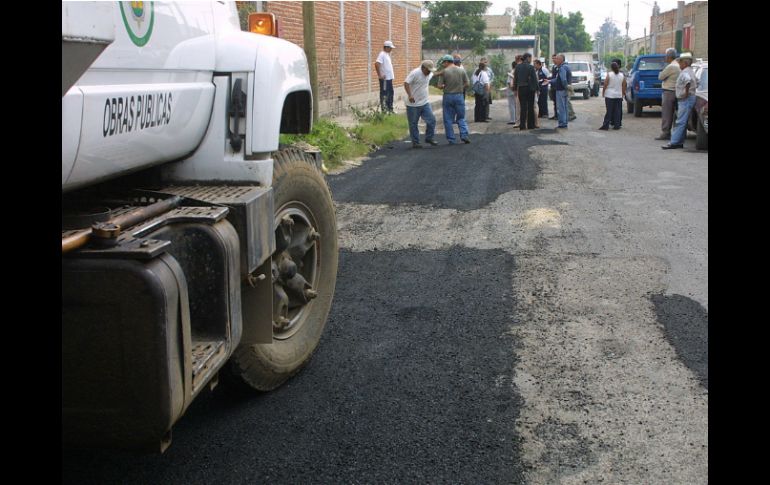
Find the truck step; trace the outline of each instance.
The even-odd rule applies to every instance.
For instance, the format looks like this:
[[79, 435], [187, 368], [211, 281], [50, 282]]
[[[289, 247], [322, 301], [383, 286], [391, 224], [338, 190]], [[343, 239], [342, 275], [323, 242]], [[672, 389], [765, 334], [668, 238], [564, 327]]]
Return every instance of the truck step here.
[[206, 381], [207, 371], [216, 367], [220, 360], [226, 357], [226, 349], [224, 340], [203, 341], [193, 339], [192, 344], [192, 362], [193, 384], [194, 392], [204, 382]]

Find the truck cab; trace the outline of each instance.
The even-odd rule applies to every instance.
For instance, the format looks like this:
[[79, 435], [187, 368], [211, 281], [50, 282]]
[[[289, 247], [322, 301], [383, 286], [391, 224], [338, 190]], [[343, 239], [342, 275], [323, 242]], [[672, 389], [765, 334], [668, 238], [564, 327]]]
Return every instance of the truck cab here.
[[650, 54], [648, 55], [640, 55], [635, 60], [627, 81], [626, 100], [628, 113], [633, 112], [635, 117], [641, 117], [644, 106], [662, 106], [662, 81], [658, 80], [658, 75], [667, 65], [665, 55], [660, 55]]

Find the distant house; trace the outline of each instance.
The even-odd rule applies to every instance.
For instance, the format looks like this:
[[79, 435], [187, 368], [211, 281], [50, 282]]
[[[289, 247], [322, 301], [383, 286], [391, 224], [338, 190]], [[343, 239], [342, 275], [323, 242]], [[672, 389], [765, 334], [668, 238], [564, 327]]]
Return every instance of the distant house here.
[[639, 55], [642, 51], [646, 53], [650, 50], [650, 41], [649, 37], [640, 37], [640, 38], [629, 40], [628, 45], [628, 56], [635, 56]]

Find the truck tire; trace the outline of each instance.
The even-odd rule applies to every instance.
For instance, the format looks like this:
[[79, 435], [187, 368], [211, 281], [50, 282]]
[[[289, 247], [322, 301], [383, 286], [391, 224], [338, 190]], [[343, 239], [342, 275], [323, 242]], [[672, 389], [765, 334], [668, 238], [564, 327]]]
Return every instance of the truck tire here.
[[587, 89], [583, 91], [583, 99], [589, 99], [589, 95], [590, 95], [589, 89]]
[[627, 113], [629, 113], [629, 114], [634, 112], [634, 103], [632, 103], [628, 101], [626, 101], [627, 109]]
[[643, 108], [642, 103], [638, 101], [637, 100], [634, 104], [634, 116], [637, 117], [641, 117]]
[[708, 150], [708, 135], [699, 119], [697, 119], [696, 122], [697, 126], [696, 137], [696, 149], [701, 150]]
[[[318, 295], [303, 302], [295, 298], [284, 309], [285, 325], [276, 325], [274, 309], [267, 309], [273, 316], [273, 344], [242, 344], [234, 352], [227, 367], [227, 381], [237, 381], [238, 387], [264, 391], [275, 389], [299, 371], [310, 359], [320, 340], [330, 309], [335, 288], [338, 263], [338, 249], [336, 220], [331, 193], [320, 169], [309, 156], [299, 149], [289, 148], [274, 153], [273, 183], [276, 233], [280, 230], [280, 221], [287, 217], [292, 219], [292, 239], [285, 251], [276, 241], [276, 251], [273, 255], [273, 274], [277, 271], [278, 259], [290, 254], [296, 266], [296, 273], [302, 275]], [[307, 248], [313, 230], [319, 235]], [[273, 276], [274, 288], [282, 283]], [[283, 294], [292, 294], [290, 289]]]

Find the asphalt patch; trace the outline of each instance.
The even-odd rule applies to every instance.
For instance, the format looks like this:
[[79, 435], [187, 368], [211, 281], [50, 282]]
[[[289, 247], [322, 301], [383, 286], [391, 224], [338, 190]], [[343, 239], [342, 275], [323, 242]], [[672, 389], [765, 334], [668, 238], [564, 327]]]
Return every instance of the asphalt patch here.
[[[502, 194], [514, 190], [532, 190], [538, 188], [538, 177], [541, 171], [540, 164], [530, 157], [528, 149], [536, 145], [562, 145], [566, 143], [549, 140], [542, 140], [530, 133], [515, 136], [499, 134], [474, 134], [470, 136], [471, 144], [428, 146], [422, 149], [411, 149], [411, 143], [394, 143], [391, 149], [380, 149], [359, 167], [327, 178], [336, 201], [350, 203], [398, 205], [402, 204], [428, 206], [466, 211], [483, 208]], [[403, 173], [411, 174], [405, 181]]]
[[670, 295], [651, 295], [651, 298], [658, 320], [664, 327], [666, 337], [675, 349], [680, 359], [698, 378], [703, 386], [708, 390], [708, 311], [698, 302], [690, 298], [678, 294]]
[[511, 277], [515, 269], [514, 257], [506, 252], [455, 247], [445, 251], [341, 252], [335, 300], [324, 336], [309, 366], [278, 390], [248, 399], [236, 399], [220, 388], [197, 399], [174, 430], [172, 445], [165, 454], [144, 456], [118, 452], [66, 450], [63, 454], [63, 483], [264, 483], [279, 484], [450, 483], [459, 484], [524, 483], [520, 438], [514, 431], [522, 402], [513, 385], [513, 373], [517, 360], [510, 328], [515, 322]]

